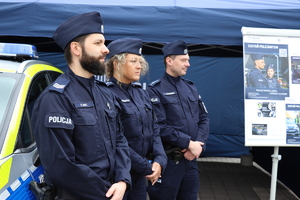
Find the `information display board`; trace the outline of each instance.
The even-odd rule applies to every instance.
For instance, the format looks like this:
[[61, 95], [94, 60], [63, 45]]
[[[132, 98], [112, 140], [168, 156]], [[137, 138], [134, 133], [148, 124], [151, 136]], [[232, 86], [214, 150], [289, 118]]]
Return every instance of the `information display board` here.
[[300, 30], [282, 29], [256, 28], [244, 27], [241, 30], [243, 35], [244, 71], [244, 85], [245, 119], [245, 146], [300, 146]]

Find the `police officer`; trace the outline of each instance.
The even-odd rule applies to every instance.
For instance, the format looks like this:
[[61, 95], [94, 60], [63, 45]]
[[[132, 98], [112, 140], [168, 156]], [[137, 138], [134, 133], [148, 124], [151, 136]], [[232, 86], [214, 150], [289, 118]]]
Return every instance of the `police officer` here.
[[184, 41], [179, 40], [165, 44], [162, 49], [164, 56], [164, 61], [166, 70], [162, 78], [155, 81], [150, 84], [147, 90], [150, 95], [160, 127], [160, 134], [164, 146], [168, 156], [168, 162], [160, 181], [153, 185], [148, 185], [148, 193], [151, 200], [196, 200], [199, 187], [199, 179], [198, 168], [196, 158], [198, 158], [202, 152], [209, 134], [209, 121], [208, 114], [195, 85], [190, 81], [182, 78], [186, 73], [189, 66], [190, 66], [187, 45]]
[[142, 46], [142, 40], [135, 38], [123, 38], [111, 42], [108, 46], [110, 53], [107, 55], [108, 59], [106, 62], [107, 66], [107, 76], [109, 79], [107, 83], [109, 87], [116, 95], [122, 110], [121, 115], [121, 119], [124, 129], [124, 134], [128, 141], [130, 149], [130, 155], [132, 167], [131, 169], [132, 187], [128, 195], [124, 197], [124, 200], [147, 200], [146, 189], [146, 181], [145, 177], [150, 180], [153, 185], [156, 182], [160, 176], [167, 163], [167, 158], [163, 148], [159, 134], [159, 129], [148, 93], [142, 88], [139, 82], [140, 76], [145, 74], [148, 70], [148, 64], [142, 56], [141, 54]]
[[280, 84], [276, 78], [274, 78], [274, 73], [275, 73], [273, 65], [271, 65], [271, 64], [267, 66], [266, 73], [267, 73], [266, 77], [267, 87], [270, 88], [281, 88]]
[[37, 146], [42, 164], [45, 170], [45, 179], [47, 184], [55, 186], [57, 193], [56, 199], [74, 199], [97, 200], [101, 199], [121, 200], [127, 187], [131, 185], [129, 149], [118, 119], [118, 103], [105, 83], [95, 84], [94, 74], [103, 74], [105, 69], [104, 60], [106, 55], [109, 51], [104, 43], [105, 39], [103, 35], [103, 25], [100, 13], [96, 12], [90, 12], [71, 17], [60, 25], [53, 34], [53, 38], [64, 51], [69, 69], [42, 93], [34, 105], [32, 120]]
[[263, 70], [265, 66], [265, 63], [263, 55], [259, 54], [251, 54], [251, 57], [254, 62], [254, 69], [251, 70], [247, 75], [247, 86], [250, 87], [258, 87], [263, 88], [267, 87], [267, 85], [265, 77], [262, 73], [261, 70]]

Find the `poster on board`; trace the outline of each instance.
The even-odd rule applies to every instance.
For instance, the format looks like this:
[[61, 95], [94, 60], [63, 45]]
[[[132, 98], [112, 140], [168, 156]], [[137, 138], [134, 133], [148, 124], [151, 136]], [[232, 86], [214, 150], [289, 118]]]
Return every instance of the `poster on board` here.
[[300, 52], [300, 30], [276, 29], [253, 28], [243, 27], [242, 32], [243, 36], [244, 82], [245, 128], [245, 146], [300, 146]]

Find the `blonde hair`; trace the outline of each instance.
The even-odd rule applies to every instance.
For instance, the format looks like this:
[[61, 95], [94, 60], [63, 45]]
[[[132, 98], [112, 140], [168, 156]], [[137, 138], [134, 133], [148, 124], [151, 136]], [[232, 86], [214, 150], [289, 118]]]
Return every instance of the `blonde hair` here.
[[[114, 61], [116, 62], [116, 66], [119, 70], [117, 71], [121, 72], [119, 74], [120, 76], [123, 75], [123, 70], [122, 66], [126, 63], [126, 56], [129, 54], [127, 53], [121, 53], [113, 56], [109, 59], [106, 62], [106, 76], [108, 79], [113, 76], [114, 70]], [[141, 74], [142, 76], [146, 74], [148, 72], [149, 68], [149, 66], [147, 62], [142, 55], [140, 59], [142, 61], [141, 64]]]

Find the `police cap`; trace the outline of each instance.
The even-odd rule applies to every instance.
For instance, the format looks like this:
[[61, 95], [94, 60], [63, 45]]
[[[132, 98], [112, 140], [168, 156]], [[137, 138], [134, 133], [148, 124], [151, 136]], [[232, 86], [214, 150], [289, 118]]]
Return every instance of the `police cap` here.
[[267, 67], [267, 71], [269, 69], [273, 69], [274, 71], [274, 65], [273, 64], [269, 64]]
[[142, 49], [142, 40], [135, 38], [121, 38], [123, 39], [118, 39], [111, 42], [109, 44], [107, 47], [109, 50], [109, 54], [106, 56], [108, 59], [117, 54], [124, 53], [130, 53], [138, 55], [141, 55]]
[[85, 13], [74, 16], [68, 19], [64, 22], [57, 28], [52, 36], [56, 43], [63, 49], [65, 49], [68, 44], [74, 39], [80, 36], [81, 36], [94, 33], [98, 33], [102, 34], [104, 33], [103, 22], [101, 16], [99, 12], [93, 11], [94, 12]]
[[264, 55], [260, 54], [251, 54], [251, 59], [252, 57], [253, 61], [258, 60], [263, 60], [264, 59]]
[[188, 54], [188, 50], [186, 42], [182, 41], [183, 40], [180, 40], [176, 41], [168, 43], [165, 44], [162, 49], [164, 57], [168, 56], [169, 55], [184, 55]]

